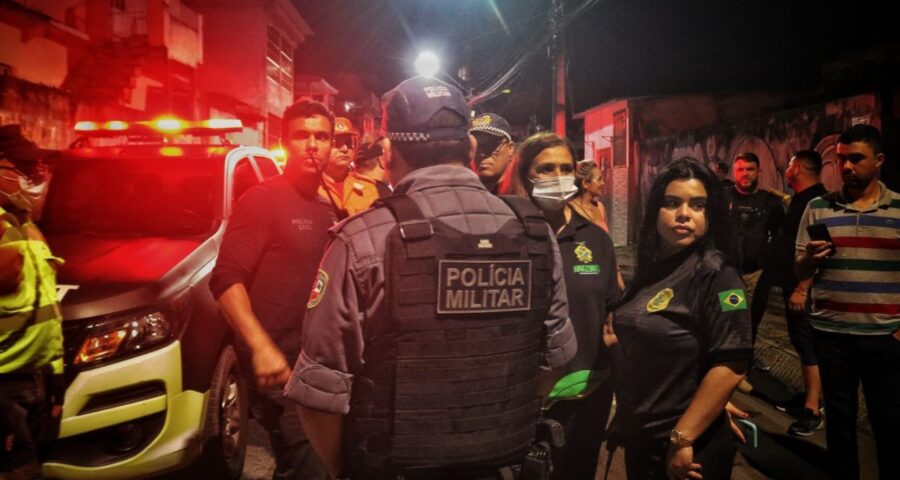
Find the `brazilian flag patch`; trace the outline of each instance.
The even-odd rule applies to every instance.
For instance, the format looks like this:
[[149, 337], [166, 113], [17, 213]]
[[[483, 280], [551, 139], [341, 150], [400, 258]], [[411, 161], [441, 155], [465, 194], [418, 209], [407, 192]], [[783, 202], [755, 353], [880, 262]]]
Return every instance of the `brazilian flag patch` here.
[[745, 294], [742, 289], [733, 289], [731, 290], [723, 291], [718, 293], [718, 297], [722, 312], [726, 312], [738, 310], [745, 310], [748, 308]]

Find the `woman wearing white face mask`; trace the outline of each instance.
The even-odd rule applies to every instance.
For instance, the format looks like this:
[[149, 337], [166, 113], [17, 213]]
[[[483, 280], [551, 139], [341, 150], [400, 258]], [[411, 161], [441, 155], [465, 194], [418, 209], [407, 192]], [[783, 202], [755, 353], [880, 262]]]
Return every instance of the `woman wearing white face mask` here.
[[[42, 175], [38, 180], [34, 180], [24, 173], [9, 165], [0, 165], [0, 177], [8, 185], [4, 188], [0, 187], [0, 195], [5, 196], [11, 207], [21, 212], [32, 213], [42, 200], [46, 192], [48, 184]], [[3, 171], [9, 172], [4, 175]]]
[[567, 367], [567, 374], [559, 381], [551, 394], [550, 403], [546, 416], [558, 420], [565, 427], [566, 445], [564, 451], [553, 453], [554, 478], [577, 479], [594, 479], [599, 448], [602, 441], [612, 396], [609, 382], [605, 382], [607, 367], [606, 348], [602, 340], [602, 325], [606, 319], [608, 308], [617, 300], [619, 291], [616, 278], [617, 269], [612, 242], [608, 234], [589, 220], [573, 211], [567, 203], [578, 191], [575, 182], [575, 156], [571, 145], [564, 139], [550, 132], [542, 132], [531, 136], [522, 143], [516, 174], [517, 191], [531, 198], [542, 212], [556, 233], [563, 261], [570, 313], [578, 343], [578, 353]]

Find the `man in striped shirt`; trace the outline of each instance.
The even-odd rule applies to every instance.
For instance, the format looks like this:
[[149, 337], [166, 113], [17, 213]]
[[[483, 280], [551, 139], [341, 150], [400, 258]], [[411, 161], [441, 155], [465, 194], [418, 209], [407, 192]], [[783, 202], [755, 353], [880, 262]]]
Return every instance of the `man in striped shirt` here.
[[799, 279], [813, 278], [813, 304], [810, 316], [822, 380], [827, 415], [826, 434], [832, 478], [859, 478], [856, 425], [859, 383], [862, 383], [876, 444], [880, 478], [900, 479], [900, 369], [900, 196], [878, 180], [885, 158], [882, 138], [877, 128], [867, 125], [854, 125], [839, 137], [836, 150], [844, 184], [842, 190], [821, 196], [810, 202], [801, 221], [801, 227], [822, 223], [827, 227], [831, 240], [812, 240], [805, 227], [797, 232], [795, 269]]

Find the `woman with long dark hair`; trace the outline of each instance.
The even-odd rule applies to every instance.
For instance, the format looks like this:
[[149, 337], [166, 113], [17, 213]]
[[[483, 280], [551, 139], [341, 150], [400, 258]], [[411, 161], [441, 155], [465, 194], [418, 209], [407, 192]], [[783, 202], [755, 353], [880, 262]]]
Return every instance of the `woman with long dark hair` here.
[[730, 397], [744, 376], [752, 356], [750, 317], [742, 281], [736, 271], [726, 265], [721, 251], [729, 238], [722, 189], [713, 172], [692, 158], [672, 161], [655, 179], [649, 194], [638, 245], [635, 279], [617, 306], [604, 340], [614, 346], [614, 375], [616, 387], [618, 421], [629, 479], [729, 479], [733, 462], [733, 437], [725, 407]]
[[551, 393], [551, 405], [546, 415], [561, 422], [565, 428], [566, 444], [564, 451], [554, 453], [554, 479], [594, 480], [599, 449], [603, 439], [612, 397], [611, 386], [604, 379], [608, 370], [602, 333], [608, 310], [618, 297], [619, 291], [616, 280], [616, 264], [612, 242], [608, 234], [588, 219], [573, 211], [567, 202], [578, 192], [575, 183], [575, 155], [570, 143], [549, 131], [532, 135], [522, 143], [516, 173], [518, 191], [529, 197], [542, 212], [557, 236], [563, 263], [570, 315], [578, 340], [578, 354], [567, 366], [567, 374], [558, 382]]

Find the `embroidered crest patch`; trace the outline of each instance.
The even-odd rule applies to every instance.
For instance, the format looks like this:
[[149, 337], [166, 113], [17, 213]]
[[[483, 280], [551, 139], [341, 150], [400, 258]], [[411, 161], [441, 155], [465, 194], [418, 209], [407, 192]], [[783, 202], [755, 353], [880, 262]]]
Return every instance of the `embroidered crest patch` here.
[[307, 305], [308, 310], [309, 309], [316, 307], [324, 296], [327, 286], [329, 278], [326, 272], [320, 269], [317, 274]]
[[592, 252], [585, 244], [585, 242], [577, 242], [574, 252], [577, 259], [583, 263], [587, 264], [592, 262], [593, 258]]
[[660, 291], [647, 303], [647, 311], [652, 313], [664, 310], [668, 305], [670, 301], [674, 296], [674, 292], [671, 288], [667, 288]]
[[489, 115], [485, 115], [472, 121], [472, 126], [475, 127], [481, 127], [490, 125], [491, 121], [491, 117]]
[[718, 293], [718, 298], [722, 312], [725, 312], [739, 310], [745, 310], [748, 308], [745, 295], [742, 289], [733, 289], [731, 290], [723, 291]]

